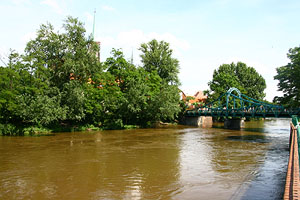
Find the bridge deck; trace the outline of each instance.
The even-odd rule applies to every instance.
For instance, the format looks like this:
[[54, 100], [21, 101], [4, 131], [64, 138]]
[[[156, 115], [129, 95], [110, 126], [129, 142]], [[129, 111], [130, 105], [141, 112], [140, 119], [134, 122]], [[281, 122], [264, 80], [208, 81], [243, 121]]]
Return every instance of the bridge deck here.
[[293, 114], [294, 115], [298, 115], [300, 114], [298, 110], [293, 110], [273, 111], [268, 111], [262, 110], [264, 111], [254, 110], [233, 109], [226, 109], [214, 108], [206, 109], [208, 108], [204, 109], [201, 109], [189, 110], [186, 112], [186, 116], [202, 116], [223, 117], [250, 117], [255, 118], [253, 117], [260, 118], [291, 118]]
[[[201, 116], [224, 117], [248, 117], [255, 118], [253, 117], [262, 118], [270, 117], [283, 118], [289, 118], [293, 116], [291, 115], [296, 115], [300, 116], [300, 108], [286, 108], [281, 105], [277, 105], [261, 100], [257, 100], [250, 97], [241, 93], [238, 89], [234, 88], [230, 88], [228, 91], [221, 95], [216, 99], [203, 105], [198, 107], [193, 110], [187, 110], [185, 114], [188, 116]], [[238, 94], [238, 96], [235, 95], [231, 92], [234, 92]]]

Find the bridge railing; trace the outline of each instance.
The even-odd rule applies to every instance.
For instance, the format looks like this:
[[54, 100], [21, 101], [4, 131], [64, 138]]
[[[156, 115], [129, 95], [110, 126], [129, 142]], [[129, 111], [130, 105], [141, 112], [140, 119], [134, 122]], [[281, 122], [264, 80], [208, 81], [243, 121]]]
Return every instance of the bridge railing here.
[[[252, 118], [256, 117], [260, 118], [273, 117], [283, 117], [281, 118], [291, 117], [292, 115], [296, 115], [300, 116], [300, 108], [291, 108], [287, 109], [281, 105], [276, 105], [249, 97], [247, 95], [241, 94], [239, 90], [235, 88], [230, 88], [229, 90], [221, 95], [216, 99], [204, 105], [199, 107], [192, 110], [187, 110], [185, 115], [190, 116], [201, 116], [224, 117], [248, 117]], [[233, 94], [234, 90], [237, 94], [238, 92], [238, 96]]]
[[292, 121], [290, 124], [291, 129], [290, 130], [290, 152], [288, 165], [287, 172], [285, 189], [284, 196], [283, 200], [294, 199], [300, 199], [300, 191], [299, 170], [299, 136], [300, 130], [299, 123], [297, 117], [298, 116], [293, 116]]
[[186, 111], [186, 115], [191, 116], [202, 116], [229, 117], [227, 116], [236, 117], [264, 117], [262, 118], [269, 117], [277, 117], [275, 118], [281, 117], [288, 118], [293, 116], [291, 115], [300, 115], [300, 110], [299, 108], [295, 109], [287, 109], [283, 107], [279, 107], [262, 105], [258, 105], [254, 104], [255, 105], [250, 105], [246, 107], [236, 108], [217, 107], [209, 106], [205, 106], [197, 108], [193, 110], [188, 110]]

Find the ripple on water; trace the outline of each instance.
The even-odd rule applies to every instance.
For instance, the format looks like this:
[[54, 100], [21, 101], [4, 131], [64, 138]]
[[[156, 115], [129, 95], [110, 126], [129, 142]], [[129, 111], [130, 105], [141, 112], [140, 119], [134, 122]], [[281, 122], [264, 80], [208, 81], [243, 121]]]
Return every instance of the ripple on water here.
[[269, 137], [262, 135], [243, 135], [239, 136], [227, 136], [228, 141], [229, 140], [242, 142], [246, 142], [263, 143], [270, 143], [271, 141], [270, 137]]
[[[59, 133], [52, 137], [27, 138], [15, 137], [0, 137], [0, 199], [45, 199], [49, 198], [60, 199], [218, 199], [228, 199], [235, 194], [250, 194], [258, 196], [263, 192], [272, 192], [278, 189], [285, 171], [289, 129], [283, 125], [290, 126], [288, 121], [266, 121], [246, 122], [246, 128], [238, 131], [216, 128], [187, 128], [143, 129], [120, 131], [105, 131], [93, 133]], [[238, 189], [247, 185], [246, 190]], [[269, 182], [262, 182], [265, 178]], [[270, 188], [270, 184], [277, 187]]]

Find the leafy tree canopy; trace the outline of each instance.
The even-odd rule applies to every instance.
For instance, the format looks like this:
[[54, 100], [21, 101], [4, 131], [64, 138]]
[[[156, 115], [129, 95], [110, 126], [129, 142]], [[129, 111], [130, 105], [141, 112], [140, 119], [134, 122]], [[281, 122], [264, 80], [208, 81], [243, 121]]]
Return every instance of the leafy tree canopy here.
[[166, 42], [153, 40], [146, 44], [141, 44], [143, 67], [137, 67], [125, 59], [122, 50], [112, 49], [111, 56], [102, 64], [97, 57], [99, 47], [90, 37], [86, 37], [86, 31], [82, 23], [76, 18], [68, 17], [64, 22], [61, 32], [55, 30], [51, 24], [40, 25], [36, 38], [27, 43], [24, 55], [19, 55], [13, 50], [8, 58], [8, 64], [4, 67], [0, 67], [0, 125], [10, 123], [19, 126], [29, 126], [54, 127], [64, 125], [76, 126], [80, 124], [112, 129], [122, 128], [126, 125], [148, 125], [158, 121], [173, 121], [180, 111], [180, 99], [178, 87], [179, 83], [178, 75], [179, 71], [179, 65], [178, 60], [172, 57], [172, 51]]
[[287, 65], [280, 67], [276, 68], [277, 74], [274, 78], [274, 79], [279, 81], [278, 86], [279, 91], [283, 91], [283, 97], [275, 97], [273, 101], [277, 103], [280, 103], [286, 106], [291, 107], [299, 107], [300, 105], [300, 81], [299, 77], [300, 73], [300, 47], [294, 47], [296, 48], [291, 48], [288, 53], [287, 56], [290, 60], [290, 61]]
[[214, 70], [213, 76], [213, 80], [208, 83], [210, 90], [205, 92], [209, 94], [209, 99], [212, 100], [216, 99], [222, 94], [226, 92], [229, 88], [234, 87], [240, 90], [244, 94], [250, 97], [258, 100], [262, 100], [265, 96], [264, 91], [266, 87], [265, 79], [252, 67], [248, 67], [245, 63], [239, 62], [236, 64], [234, 63], [221, 65], [218, 69]]
[[171, 50], [168, 42], [162, 41], [158, 42], [157, 40], [153, 39], [153, 40], [147, 43], [143, 43], [139, 49], [139, 50], [143, 51], [142, 52], [141, 56], [144, 69], [149, 72], [153, 71], [157, 71], [158, 75], [166, 82], [169, 84], [178, 85], [180, 84], [178, 76], [179, 72], [179, 64], [178, 60], [172, 57], [172, 52], [173, 54], [172, 48]]
[[37, 33], [37, 37], [29, 42], [26, 47], [24, 60], [26, 61], [33, 72], [36, 78], [39, 78], [43, 81], [47, 81], [52, 85], [62, 89], [64, 84], [69, 82], [72, 80], [76, 80], [82, 82], [86, 82], [91, 75], [93, 73], [100, 67], [99, 62], [96, 56], [99, 46], [90, 38], [85, 38], [85, 29], [80, 21], [76, 18], [68, 17], [63, 25], [64, 31], [63, 33], [55, 32], [54, 28], [51, 24], [41, 25]]

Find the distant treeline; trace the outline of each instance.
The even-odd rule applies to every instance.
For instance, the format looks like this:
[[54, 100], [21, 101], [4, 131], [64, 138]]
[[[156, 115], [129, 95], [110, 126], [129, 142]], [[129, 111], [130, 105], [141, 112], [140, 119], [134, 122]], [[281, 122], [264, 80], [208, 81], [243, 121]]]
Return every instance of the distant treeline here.
[[12, 50], [5, 64], [0, 69], [0, 135], [14, 135], [33, 134], [38, 130], [63, 130], [71, 127], [76, 129], [80, 127], [108, 129], [120, 129], [129, 125], [148, 126], [158, 121], [173, 122], [181, 111], [178, 87], [180, 83], [178, 78], [179, 68], [178, 60], [172, 57], [172, 51], [167, 42], [154, 40], [140, 46], [142, 66], [136, 66], [131, 62], [125, 59], [122, 50], [113, 49], [110, 57], [104, 62], [100, 62], [98, 57], [99, 47], [92, 37], [87, 37], [83, 24], [75, 18], [68, 17], [63, 25], [63, 32], [55, 31], [51, 24], [41, 25], [36, 38], [28, 42], [23, 54], [21, 55]]

